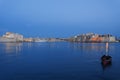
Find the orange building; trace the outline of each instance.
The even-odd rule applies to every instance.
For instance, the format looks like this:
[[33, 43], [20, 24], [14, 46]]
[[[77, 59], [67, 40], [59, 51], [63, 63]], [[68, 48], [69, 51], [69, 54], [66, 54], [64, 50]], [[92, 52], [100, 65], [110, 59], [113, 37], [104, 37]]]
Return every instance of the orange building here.
[[102, 37], [96, 36], [95, 36], [91, 38], [90, 41], [95, 42], [102, 42], [103, 41]]

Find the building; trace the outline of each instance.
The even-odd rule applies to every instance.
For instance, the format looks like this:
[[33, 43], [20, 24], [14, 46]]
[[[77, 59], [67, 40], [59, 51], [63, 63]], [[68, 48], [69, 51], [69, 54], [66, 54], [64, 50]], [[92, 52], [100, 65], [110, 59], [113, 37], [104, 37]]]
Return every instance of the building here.
[[86, 33], [88, 34], [83, 34], [79, 35], [69, 38], [69, 41], [76, 42], [116, 42], [116, 38], [113, 36], [109, 34], [102, 35], [91, 33]]
[[23, 35], [16, 33], [10, 32], [6, 32], [6, 34], [1, 37], [1, 40], [7, 40], [9, 43], [9, 40], [12, 40], [14, 42], [18, 42], [23, 41]]
[[33, 38], [24, 38], [24, 40], [22, 41], [27, 42], [33, 42], [34, 41]]

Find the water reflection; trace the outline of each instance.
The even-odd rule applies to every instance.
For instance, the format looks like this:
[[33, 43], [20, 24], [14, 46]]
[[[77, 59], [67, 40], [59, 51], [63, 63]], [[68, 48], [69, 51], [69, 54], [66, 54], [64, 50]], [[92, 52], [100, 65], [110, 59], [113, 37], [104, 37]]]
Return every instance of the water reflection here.
[[102, 64], [101, 62], [102, 69], [104, 70], [111, 67], [112, 65], [112, 63], [106, 64]]
[[33, 43], [29, 42], [31, 43], [27, 43], [27, 47], [30, 48], [33, 46]]
[[[8, 80], [13, 80], [16, 76], [20, 76], [15, 79], [20, 79], [21, 76], [24, 76], [21, 80], [25, 80], [24, 77], [29, 80], [30, 78], [39, 80], [46, 79], [46, 76], [50, 76], [49, 75], [56, 79], [60, 79], [59, 78], [59, 76], [63, 79], [74, 80], [70, 78], [74, 77], [77, 79], [73, 79], [75, 80], [79, 79], [86, 80], [90, 79], [91, 80], [112, 80], [120, 79], [119, 74], [120, 73], [119, 68], [120, 65], [119, 60], [120, 57], [119, 52], [120, 54], [119, 45], [117, 44], [111, 44], [110, 46], [110, 50], [109, 52], [113, 59], [112, 64], [108, 65], [105, 65], [101, 64], [101, 60], [100, 59], [103, 54], [101, 54], [102, 51], [105, 55], [105, 43], [66, 43], [62, 42], [58, 43], [0, 43], [1, 46], [0, 47], [1, 52], [8, 55], [11, 54], [9, 55], [11, 56], [2, 55], [0, 58], [0, 66], [4, 66], [0, 68], [1, 73], [0, 74], [5, 74], [7, 75], [0, 76], [0, 80], [7, 80], [1, 78], [8, 78]], [[16, 57], [16, 55], [15, 53], [21, 53], [22, 55]], [[115, 51], [117, 52], [115, 54], [111, 54]], [[115, 75], [113, 76], [112, 77], [112, 72]], [[44, 78], [41, 78], [41, 76], [45, 76]], [[10, 57], [12, 56], [11, 55], [15, 55], [15, 56]], [[92, 53], [92, 55], [90, 54], [88, 53]], [[54, 77], [57, 76], [58, 76], [58, 77]], [[60, 76], [65, 76], [63, 77]], [[116, 61], [116, 65], [115, 63]]]
[[105, 44], [103, 43], [75, 43], [71, 44], [71, 47], [76, 50], [80, 50], [88, 53], [93, 52], [91, 51], [102, 53], [105, 51]]
[[3, 43], [5, 51], [7, 54], [15, 53], [19, 53], [22, 49], [22, 47], [23, 43]]
[[[24, 47], [30, 48], [35, 47], [39, 47], [37, 48], [43, 47], [47, 47], [52, 48], [59, 47], [70, 48], [70, 47], [74, 50], [76, 51], [81, 50], [79, 51], [84, 52], [91, 53], [89, 52], [93, 53], [94, 52], [104, 54], [105, 52], [105, 43], [72, 43], [64, 44], [64, 45], [60, 43], [2, 43], [4, 44], [4, 46], [6, 53], [18, 53], [22, 50], [23, 46], [23, 44], [24, 44]], [[114, 47], [116, 47], [112, 45], [111, 47], [110, 45], [110, 51], [111, 49], [110, 53], [114, 53], [115, 49]]]

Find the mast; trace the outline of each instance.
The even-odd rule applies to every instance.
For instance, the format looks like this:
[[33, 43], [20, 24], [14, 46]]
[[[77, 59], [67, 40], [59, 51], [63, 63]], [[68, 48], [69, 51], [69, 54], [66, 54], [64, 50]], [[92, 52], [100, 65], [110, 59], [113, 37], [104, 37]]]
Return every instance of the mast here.
[[108, 42], [106, 42], [106, 57], [108, 54], [108, 50], [109, 46]]

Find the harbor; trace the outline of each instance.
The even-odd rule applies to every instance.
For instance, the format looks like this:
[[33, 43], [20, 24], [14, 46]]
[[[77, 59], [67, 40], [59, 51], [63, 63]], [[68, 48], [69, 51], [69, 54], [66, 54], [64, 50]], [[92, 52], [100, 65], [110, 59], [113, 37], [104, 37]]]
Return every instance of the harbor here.
[[98, 43], [113, 42], [120, 42], [120, 38], [119, 40], [117, 37], [110, 34], [99, 34], [89, 33], [76, 35], [72, 37], [66, 38], [49, 38], [35, 37], [34, 38], [30, 37], [31, 38], [26, 38], [21, 34], [10, 32], [6, 32], [5, 34], [0, 37], [0, 42], [59, 42], [63, 41], [74, 42], [85, 42], [85, 43], [89, 42], [96, 43], [96, 42]]
[[21, 34], [10, 32], [6, 32], [5, 34], [0, 37], [0, 42], [55, 42], [64, 41], [59, 38], [41, 38], [37, 37], [31, 38], [33, 37], [27, 38], [26, 38]]
[[85, 33], [87, 34], [82, 34], [76, 35], [72, 37], [69, 38], [68, 41], [73, 42], [86, 42], [99, 43], [113, 42], [119, 42], [119, 41], [116, 36], [114, 36], [110, 34], [101, 34], [89, 33]]
[[0, 75], [0, 80], [55, 80], [53, 79], [57, 80], [61, 79], [62, 80], [96, 80], [119, 80], [120, 78], [119, 73], [120, 73], [119, 69], [120, 65], [119, 58], [120, 60], [120, 48], [119, 50], [120, 43], [110, 43], [109, 46], [109, 54], [112, 58], [111, 65], [110, 63], [103, 60], [101, 65], [101, 57], [106, 54], [106, 47], [105, 43], [79, 43], [59, 42], [48, 42], [46, 43], [0, 43], [1, 46], [0, 47], [0, 71], [1, 77]]

